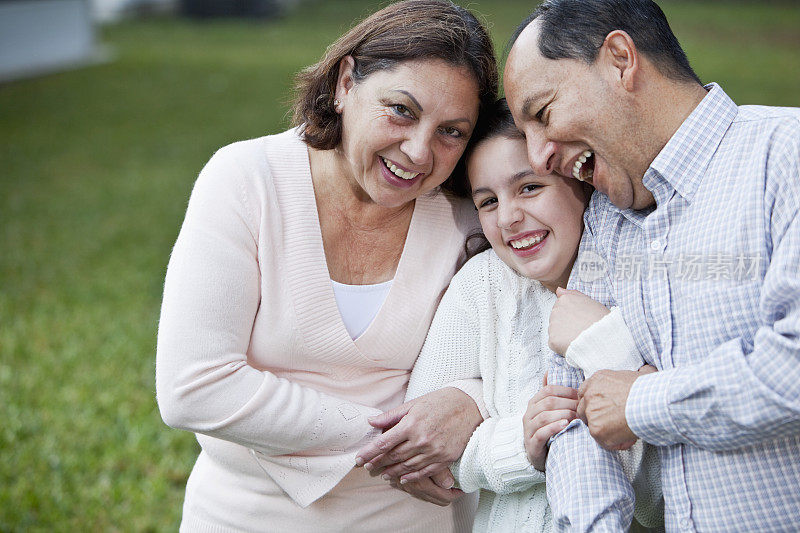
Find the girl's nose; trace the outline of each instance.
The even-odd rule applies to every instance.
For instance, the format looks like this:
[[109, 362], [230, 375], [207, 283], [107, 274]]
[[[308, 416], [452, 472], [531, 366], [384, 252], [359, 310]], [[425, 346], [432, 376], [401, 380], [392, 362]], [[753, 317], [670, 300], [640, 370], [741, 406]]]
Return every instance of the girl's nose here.
[[504, 229], [509, 229], [522, 219], [522, 212], [513, 201], [511, 202], [500, 203], [498, 206], [498, 216], [497, 223], [499, 228]]

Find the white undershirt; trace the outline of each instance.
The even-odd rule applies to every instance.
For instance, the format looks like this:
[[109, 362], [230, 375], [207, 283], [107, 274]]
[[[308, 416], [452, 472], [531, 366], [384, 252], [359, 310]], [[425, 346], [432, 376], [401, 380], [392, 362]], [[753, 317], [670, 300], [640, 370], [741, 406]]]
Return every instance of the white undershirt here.
[[331, 280], [337, 305], [345, 326], [353, 341], [363, 334], [377, 315], [391, 287], [393, 279], [382, 283], [367, 285], [347, 285]]

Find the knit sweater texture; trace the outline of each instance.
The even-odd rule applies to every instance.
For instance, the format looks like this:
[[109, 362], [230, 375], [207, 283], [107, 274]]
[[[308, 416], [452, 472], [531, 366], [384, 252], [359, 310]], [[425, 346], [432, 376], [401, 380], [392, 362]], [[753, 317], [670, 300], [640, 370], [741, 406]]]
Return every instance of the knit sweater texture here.
[[[545, 489], [546, 474], [537, 470], [528, 461], [524, 447], [522, 418], [529, 400], [540, 389], [552, 355], [548, 345], [547, 330], [555, 296], [538, 282], [522, 276], [502, 262], [493, 250], [488, 250], [469, 260], [453, 279], [438, 308], [422, 351], [413, 370], [408, 389], [407, 400], [466, 378], [482, 378], [484, 402], [489, 416], [473, 433], [461, 458], [451, 468], [460, 488], [466, 492], [480, 491], [473, 532], [517, 531], [524, 532], [549, 532], [553, 527]], [[592, 367], [636, 370], [643, 364], [632, 342], [626, 342], [630, 335], [619, 313], [613, 312], [574, 340], [573, 360]], [[639, 443], [634, 450], [620, 453], [621, 462], [643, 496], [641, 506], [647, 510], [638, 516], [651, 524], [658, 523], [661, 499], [658, 463], [655, 451]], [[593, 351], [601, 345], [606, 352]], [[652, 509], [653, 516], [645, 515]]]
[[[444, 510], [417, 500], [354, 468], [355, 452], [376, 434], [365, 419], [402, 403], [410, 371], [419, 353], [437, 305], [456, 268], [465, 238], [477, 225], [471, 204], [438, 193], [418, 198], [392, 287], [375, 319], [363, 334], [353, 341], [340, 318], [326, 263], [306, 146], [294, 129], [277, 135], [236, 143], [219, 150], [203, 169], [193, 189], [186, 216], [168, 265], [159, 329], [156, 371], [157, 397], [162, 416], [169, 425], [195, 432], [203, 451], [188, 486], [183, 522], [191, 521], [192, 529], [223, 530], [223, 513], [230, 529], [261, 530], [270, 526], [301, 530], [348, 529], [381, 531], [391, 519], [395, 531], [427, 530], [433, 520], [450, 523], [468, 520], [468, 513], [453, 519], [459, 508]], [[479, 397], [480, 382], [462, 387]], [[358, 513], [367, 507], [390, 512]], [[365, 490], [374, 495], [368, 504], [362, 495]], [[315, 524], [314, 517], [324, 517], [325, 525]]]

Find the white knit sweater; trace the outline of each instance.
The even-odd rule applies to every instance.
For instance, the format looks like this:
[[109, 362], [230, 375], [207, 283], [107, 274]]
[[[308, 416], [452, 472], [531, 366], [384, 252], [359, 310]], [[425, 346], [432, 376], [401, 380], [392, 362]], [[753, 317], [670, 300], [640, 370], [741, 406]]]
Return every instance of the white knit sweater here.
[[[406, 399], [412, 399], [461, 379], [482, 377], [484, 399], [489, 416], [474, 432], [461, 458], [451, 468], [461, 489], [466, 492], [481, 491], [473, 531], [551, 531], [551, 516], [545, 488], [545, 474], [535, 469], [528, 461], [524, 447], [522, 418], [529, 400], [540, 388], [551, 357], [547, 336], [547, 325], [556, 297], [538, 282], [519, 275], [501, 261], [492, 249], [471, 259], [453, 279], [438, 308], [424, 346], [412, 373]], [[597, 359], [592, 348], [604, 342], [597, 336], [613, 339], [600, 367], [637, 369], [642, 363], [620, 313], [612, 313], [575, 340], [572, 360], [590, 364]], [[634, 488], [646, 494], [640, 506], [658, 512], [661, 499], [657, 456], [651, 451], [646, 452], [646, 461], [642, 460], [643, 451], [652, 449], [639, 444], [630, 452], [620, 454], [628, 476], [638, 480]], [[643, 519], [652, 523], [658, 516]]]

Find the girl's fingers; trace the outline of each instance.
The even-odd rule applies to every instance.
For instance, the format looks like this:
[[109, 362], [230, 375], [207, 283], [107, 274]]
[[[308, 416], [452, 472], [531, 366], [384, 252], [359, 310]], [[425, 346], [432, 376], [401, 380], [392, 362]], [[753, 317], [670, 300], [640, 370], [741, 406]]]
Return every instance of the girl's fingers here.
[[530, 419], [534, 418], [541, 413], [547, 411], [566, 410], [577, 411], [578, 400], [569, 398], [553, 397], [551, 396], [534, 403], [530, 401], [524, 417]]
[[404, 475], [419, 471], [421, 467], [417, 467], [403, 463], [392, 465], [384, 469], [382, 473], [384, 479], [391, 478], [399, 478]]
[[532, 435], [531, 440], [535, 448], [543, 453], [546, 449], [546, 445], [552, 437], [564, 429], [569, 423], [565, 420], [559, 420], [541, 427]]
[[444, 489], [438, 486], [429, 478], [423, 478], [416, 482], [408, 483], [400, 485], [404, 491], [419, 499], [442, 506], [448, 505], [464, 492], [457, 489]]
[[542, 387], [531, 399], [532, 402], [536, 402], [548, 397], [559, 397], [577, 399], [578, 395], [578, 391], [573, 388], [564, 386], [548, 384]]
[[[438, 486], [445, 489], [451, 489], [455, 484], [454, 476], [447, 466], [442, 464], [435, 464], [427, 466], [425, 470], [430, 470], [431, 474], [430, 476], [433, 482]], [[441, 468], [438, 472], [434, 469]]]
[[561, 420], [565, 420], [569, 422], [577, 418], [577, 414], [575, 410], [564, 410], [544, 411], [528, 421], [526, 421], [531, 429], [529, 434], [534, 432], [540, 428]]

